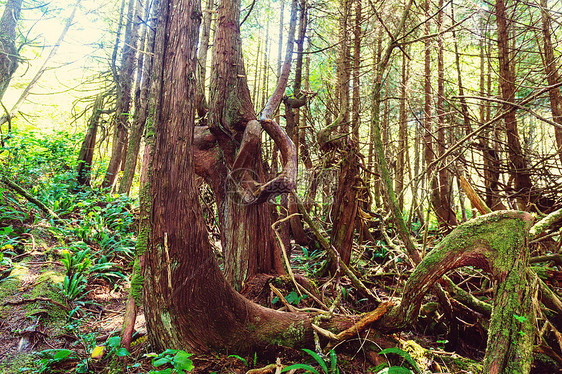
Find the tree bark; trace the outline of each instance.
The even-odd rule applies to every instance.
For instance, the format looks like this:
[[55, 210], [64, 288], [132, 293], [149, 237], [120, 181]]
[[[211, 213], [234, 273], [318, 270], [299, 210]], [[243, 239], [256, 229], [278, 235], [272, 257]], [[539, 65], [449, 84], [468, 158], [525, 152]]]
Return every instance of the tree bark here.
[[[189, 0], [172, 0], [163, 2], [161, 27], [165, 29], [158, 33], [156, 52], [163, 54], [162, 94], [159, 101], [158, 116], [154, 130], [155, 139], [150, 172], [148, 200], [150, 207], [149, 231], [143, 231], [146, 241], [145, 285], [144, 298], [149, 337], [155, 350], [170, 348], [185, 349], [195, 352], [214, 350], [243, 353], [273, 345], [295, 346], [312, 343], [311, 318], [305, 314], [284, 313], [264, 308], [247, 300], [234, 291], [223, 277], [209, 244], [207, 232], [204, 227], [193, 177], [194, 169], [192, 142], [195, 116], [194, 101], [185, 99], [195, 95], [196, 42], [201, 13], [198, 2]], [[180, 153], [184, 157], [169, 157]], [[183, 11], [169, 11], [172, 7]]]
[[[144, 3], [145, 13], [144, 18], [149, 26], [144, 28], [143, 35], [139, 44], [144, 53], [139, 53], [137, 64], [138, 68], [137, 89], [135, 96], [135, 110], [133, 118], [131, 122], [131, 130], [128, 139], [127, 151], [125, 157], [123, 175], [121, 179], [118, 192], [121, 194], [129, 194], [137, 166], [137, 162], [141, 146], [142, 137], [145, 127], [145, 123], [149, 115], [149, 100], [152, 68], [153, 62], [153, 54], [155, 34], [154, 29], [156, 22], [153, 15], [149, 22], [150, 15], [159, 5], [159, 0], [155, 0], [152, 4]], [[143, 2], [139, 0], [137, 7], [142, 8]]]
[[510, 174], [514, 181], [514, 196], [516, 197], [518, 206], [520, 210], [527, 210], [531, 209], [531, 197], [533, 185], [528, 167], [523, 152], [518, 131], [516, 112], [511, 103], [515, 103], [516, 87], [515, 67], [513, 63], [513, 52], [510, 46], [511, 25], [513, 21], [507, 13], [507, 2], [510, 0], [496, 0], [496, 4], [495, 8], [497, 25], [497, 38], [499, 66], [499, 82], [502, 98], [505, 103], [503, 109], [507, 112], [504, 117], [505, 129], [507, 137], [507, 148], [509, 159], [508, 167]]
[[493, 310], [489, 330], [483, 373], [529, 373], [531, 363], [535, 329], [534, 324], [533, 299], [537, 297], [537, 284], [528, 268], [529, 251], [527, 239], [534, 218], [526, 212], [500, 211], [479, 217], [460, 226], [448, 235], [417, 267], [408, 280], [400, 305], [388, 312], [375, 326], [386, 331], [404, 328], [413, 322], [418, 313], [424, 295], [446, 272], [462, 266], [475, 266], [489, 273], [495, 282]]
[[90, 173], [95, 150], [96, 139], [100, 118], [103, 112], [104, 102], [104, 95], [100, 94], [96, 98], [92, 109], [92, 113], [88, 121], [88, 128], [77, 159], [77, 184], [84, 186], [89, 186], [91, 178]]
[[[265, 203], [268, 199], [293, 189], [296, 179], [296, 148], [284, 132], [270, 117], [279, 104], [287, 83], [293, 47], [292, 42], [287, 45], [287, 56], [278, 85], [257, 122], [249, 92], [242, 56], [239, 23], [240, 0], [229, 1], [225, 0], [218, 6], [211, 76], [211, 86], [209, 102], [208, 127], [219, 147], [217, 159], [225, 165], [219, 169], [224, 175], [211, 170], [208, 174], [223, 181], [217, 181], [210, 186], [224, 184], [226, 189], [214, 191], [216, 195], [224, 194], [216, 200], [224, 200], [224, 208], [218, 214], [223, 214], [224, 229], [225, 271], [228, 279], [237, 289], [241, 289], [245, 280], [259, 273], [285, 274], [280, 252], [271, 227], [273, 206]], [[284, 163], [282, 172], [271, 181], [267, 181], [265, 166], [261, 159], [261, 131], [263, 127], [280, 149]], [[296, 27], [296, 0], [293, 4], [289, 39], [293, 40]]]
[[[554, 55], [554, 50], [552, 42], [550, 18], [551, 17], [548, 12], [548, 5], [546, 0], [541, 0], [540, 4], [541, 8], [542, 31], [543, 37], [543, 62], [548, 84], [554, 86], [560, 82], [560, 76], [559, 76]], [[551, 106], [551, 110], [554, 122], [562, 125], [562, 95], [559, 87], [556, 87], [549, 90], [549, 95]], [[562, 128], [558, 127], [555, 127], [555, 136], [559, 157], [562, 163]]]
[[197, 76], [197, 83], [196, 100], [198, 117], [203, 118], [208, 111], [208, 107], [205, 95], [205, 90], [207, 67], [207, 62], [211, 30], [211, 25], [213, 17], [214, 0], [207, 0], [205, 4], [205, 8], [203, 11], [203, 18], [198, 53]]
[[111, 156], [102, 186], [104, 188], [109, 188], [113, 186], [125, 157], [130, 115], [132, 95], [132, 90], [134, 82], [134, 75], [137, 64], [135, 58], [137, 49], [140, 13], [140, 8], [137, 4], [137, 0], [129, 0], [129, 5], [127, 15], [127, 22], [125, 34], [123, 41], [121, 66], [118, 73], [117, 82], [117, 88], [116, 109], [113, 120], [114, 132], [112, 143], [112, 147]]
[[[438, 7], [437, 26], [439, 35], [437, 39], [438, 58], [437, 75], [437, 107], [436, 111], [437, 117], [438, 139], [438, 143], [437, 147], [439, 156], [442, 156], [446, 152], [447, 134], [445, 123], [445, 110], [444, 105], [445, 101], [444, 82], [445, 78], [444, 55], [443, 36], [441, 33], [443, 26], [443, 18], [444, 14], [443, 7], [443, 0], [439, 0]], [[444, 167], [440, 167], [438, 172], [439, 192], [439, 204], [436, 208], [436, 212], [442, 223], [450, 227], [454, 227], [458, 224], [455, 213], [452, 209], [451, 195], [452, 185], [452, 179], [448, 170]]]
[[23, 0], [8, 0], [4, 8], [4, 11], [0, 20], [0, 101], [1, 101], [9, 85], [12, 76], [18, 67], [19, 59], [19, 54], [16, 47], [16, 27], [20, 17], [22, 4]]

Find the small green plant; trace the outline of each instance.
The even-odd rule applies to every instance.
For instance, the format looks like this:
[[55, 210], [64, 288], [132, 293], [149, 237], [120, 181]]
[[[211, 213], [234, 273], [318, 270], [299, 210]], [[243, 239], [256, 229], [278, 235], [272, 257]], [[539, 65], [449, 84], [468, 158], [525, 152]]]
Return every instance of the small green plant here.
[[152, 357], [152, 365], [155, 367], [159, 367], [165, 365], [170, 365], [174, 368], [168, 368], [161, 370], [151, 370], [148, 374], [170, 374], [174, 373], [181, 374], [192, 371], [194, 368], [193, 361], [189, 358], [193, 355], [182, 350], [176, 350], [168, 349], [158, 355], [154, 354], [149, 354], [145, 356]]
[[58, 363], [71, 359], [75, 359], [77, 357], [73, 351], [66, 349], [47, 349], [39, 352], [40, 357], [39, 362], [41, 366], [38, 371], [38, 373], [42, 373], [51, 372], [53, 366]]
[[[328, 368], [326, 361], [317, 353], [308, 349], [302, 349], [313, 358], [322, 370], [322, 374], [339, 374], [339, 369], [337, 366], [337, 356], [334, 350], [330, 350], [329, 355], [329, 363], [330, 367]], [[291, 370], [298, 369], [304, 370], [305, 373], [321, 374], [315, 367], [309, 364], [293, 364], [283, 369], [282, 372], [286, 372]]]
[[84, 275], [76, 273], [71, 278], [67, 275], [64, 279], [62, 283], [58, 283], [57, 287], [58, 286], [66, 300], [70, 302], [76, 301], [82, 299], [85, 295], [84, 291], [87, 285], [87, 281]]
[[[385, 349], [377, 353], [380, 355], [385, 354], [395, 354], [399, 356], [407, 362], [415, 371], [415, 373], [421, 374], [422, 372], [419, 368], [416, 362], [409, 353], [397, 347]], [[373, 372], [377, 374], [412, 374], [412, 370], [404, 366], [390, 366], [386, 363], [383, 363], [374, 368]]]
[[108, 338], [106, 342], [107, 352], [108, 355], [114, 355], [118, 357], [122, 357], [129, 356], [130, 354], [125, 347], [121, 347], [121, 337], [117, 336], [114, 337], [112, 337]]
[[[301, 300], [305, 299], [309, 295], [304, 294], [300, 297], [295, 291], [291, 291], [285, 298], [287, 302], [293, 305], [298, 305]], [[279, 297], [277, 296], [272, 299], [272, 304], [274, 304], [278, 302], [279, 301]]]
[[228, 357], [230, 358], [231, 357], [235, 358], [239, 360], [244, 363], [244, 365], [248, 367], [249, 365], [248, 366], [248, 361], [244, 358], [238, 355], [229, 355]]

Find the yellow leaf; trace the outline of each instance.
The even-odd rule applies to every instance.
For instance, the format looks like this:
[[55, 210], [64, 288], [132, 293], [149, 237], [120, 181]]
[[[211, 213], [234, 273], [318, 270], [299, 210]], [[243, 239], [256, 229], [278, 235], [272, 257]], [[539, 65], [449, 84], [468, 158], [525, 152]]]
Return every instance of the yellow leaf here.
[[93, 350], [91, 356], [92, 359], [98, 359], [102, 358], [105, 351], [105, 346], [96, 346]]

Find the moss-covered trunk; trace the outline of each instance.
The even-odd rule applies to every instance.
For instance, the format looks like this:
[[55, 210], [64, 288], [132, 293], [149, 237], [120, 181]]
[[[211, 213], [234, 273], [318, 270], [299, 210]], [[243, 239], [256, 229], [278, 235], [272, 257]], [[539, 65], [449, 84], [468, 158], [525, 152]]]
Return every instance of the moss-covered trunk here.
[[389, 312], [378, 325], [383, 330], [400, 330], [414, 322], [425, 294], [446, 272], [464, 266], [475, 266], [489, 273], [494, 282], [494, 300], [484, 365], [484, 373], [528, 373], [530, 369], [534, 327], [533, 300], [536, 296], [537, 285], [528, 271], [528, 256], [527, 235], [533, 220], [531, 215], [523, 212], [509, 211], [498, 211], [478, 218], [461, 225], [448, 235], [417, 267], [408, 280], [401, 303]]

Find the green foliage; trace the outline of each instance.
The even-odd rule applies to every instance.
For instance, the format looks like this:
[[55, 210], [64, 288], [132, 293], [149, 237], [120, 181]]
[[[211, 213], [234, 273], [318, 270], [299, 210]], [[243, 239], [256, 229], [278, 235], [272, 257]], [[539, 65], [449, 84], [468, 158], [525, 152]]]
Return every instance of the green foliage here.
[[38, 373], [62, 372], [64, 371], [53, 370], [52, 367], [57, 364], [64, 361], [71, 359], [75, 359], [76, 357], [75, 353], [71, 350], [65, 349], [47, 349], [39, 352], [40, 360], [39, 358], [40, 367]]
[[[392, 347], [381, 351], [377, 354], [394, 354], [399, 356], [409, 364], [415, 371], [417, 373], [421, 374], [422, 372], [418, 366], [416, 362], [409, 353], [397, 347]], [[411, 374], [412, 370], [404, 366], [389, 366], [385, 363], [383, 363], [374, 368], [373, 371], [378, 374]]]
[[130, 354], [125, 347], [121, 347], [121, 338], [118, 336], [114, 336], [116, 337], [111, 337], [107, 339], [106, 346], [108, 349], [107, 354], [110, 355], [116, 355], [114, 356], [121, 357], [130, 356]]
[[[308, 295], [304, 294], [300, 296], [294, 291], [291, 291], [285, 298], [287, 302], [293, 305], [298, 305], [301, 300], [305, 299]], [[272, 304], [276, 304], [279, 300], [279, 296], [275, 296], [272, 300]]]
[[18, 243], [16, 239], [8, 237], [13, 231], [12, 226], [8, 226], [0, 229], [0, 283], [7, 280], [13, 277], [9, 275], [14, 267], [12, 263], [11, 257], [16, 255], [14, 251], [14, 246]]
[[168, 349], [158, 355], [154, 354], [147, 355], [148, 357], [152, 357], [152, 364], [154, 367], [158, 367], [166, 365], [172, 366], [173, 368], [168, 368], [161, 370], [151, 370], [148, 374], [169, 374], [174, 373], [183, 374], [192, 371], [194, 368], [193, 361], [189, 358], [193, 355], [182, 350], [176, 350]]
[[[308, 349], [303, 349], [303, 351], [310, 355], [314, 359], [316, 363], [322, 370], [322, 374], [339, 374], [339, 369], [337, 366], [337, 356], [334, 350], [330, 350], [329, 355], [329, 369], [327, 363], [320, 355], [313, 351]], [[305, 374], [307, 372], [315, 374], [321, 374], [315, 367], [309, 364], [299, 364], [301, 363], [291, 365], [283, 369], [282, 372], [286, 372], [295, 369], [299, 369], [304, 370]]]
[[319, 250], [313, 250], [311, 253], [308, 248], [304, 247], [300, 247], [303, 253], [302, 255], [296, 255], [294, 258], [295, 268], [302, 270], [305, 274], [310, 275], [314, 274], [321, 266], [321, 259], [323, 255], [323, 252]]
[[87, 280], [83, 274], [75, 274], [71, 277], [67, 276], [66, 275], [63, 281], [57, 285], [65, 299], [70, 302], [82, 299], [86, 295], [83, 293], [87, 285]]
[[230, 358], [231, 357], [235, 358], [243, 362], [245, 366], [249, 366], [248, 363], [248, 361], [244, 358], [238, 355], [229, 355], [228, 357]]

